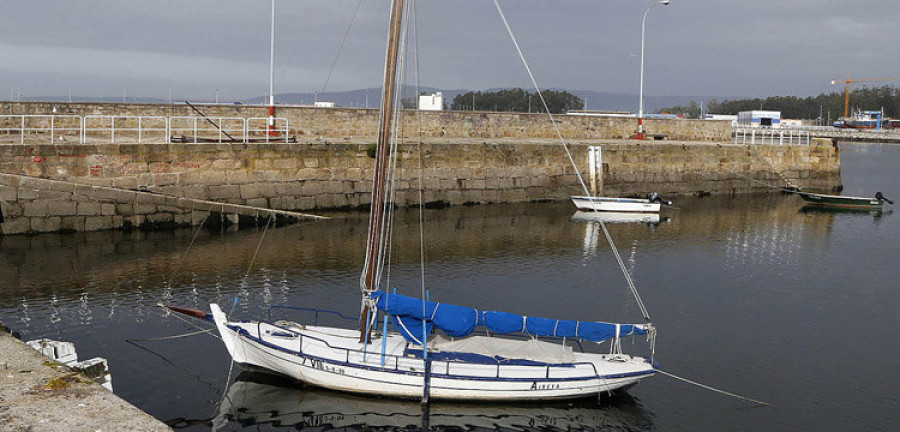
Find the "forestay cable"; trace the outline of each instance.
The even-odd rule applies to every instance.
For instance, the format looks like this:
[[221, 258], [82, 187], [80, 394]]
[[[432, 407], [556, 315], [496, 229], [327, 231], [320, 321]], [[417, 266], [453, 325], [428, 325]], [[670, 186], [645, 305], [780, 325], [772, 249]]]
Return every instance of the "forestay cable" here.
[[[535, 78], [504, 14], [498, 0], [492, 0], [512, 41], [529, 76], [545, 110], [548, 114], [559, 139], [562, 144], [568, 158], [574, 169], [585, 195], [591, 195], [581, 174], [574, 160], [566, 142], [544, 98]], [[626, 280], [645, 319], [650, 322], [649, 315], [645, 307], [629, 273], [625, 267], [623, 262], [611, 237], [604, 222], [600, 220], [600, 224], [614, 254], [621, 270]]]

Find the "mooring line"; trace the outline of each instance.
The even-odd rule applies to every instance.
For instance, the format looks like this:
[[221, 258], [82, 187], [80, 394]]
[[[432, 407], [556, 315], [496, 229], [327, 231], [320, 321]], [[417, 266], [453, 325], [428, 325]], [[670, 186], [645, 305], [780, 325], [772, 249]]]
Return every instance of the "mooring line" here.
[[[127, 339], [127, 341], [157, 341], [177, 339], [196, 335], [210, 332], [216, 330], [215, 328], [210, 328], [208, 329], [200, 330], [184, 334], [168, 336], [151, 338], [141, 338]], [[214, 337], [215, 335], [210, 334]]]
[[725, 395], [744, 400], [765, 406], [769, 406], [769, 403], [761, 401], [729, 392], [706, 385], [690, 380], [662, 370], [657, 368], [655, 371], [663, 375], [688, 383], [705, 389]]

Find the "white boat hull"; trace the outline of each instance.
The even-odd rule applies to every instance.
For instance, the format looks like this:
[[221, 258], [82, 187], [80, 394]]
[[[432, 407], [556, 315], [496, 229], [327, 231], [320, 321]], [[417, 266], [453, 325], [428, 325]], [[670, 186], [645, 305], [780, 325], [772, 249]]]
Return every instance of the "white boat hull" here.
[[[399, 335], [388, 334], [386, 356], [381, 356], [382, 340], [379, 336], [366, 347], [358, 341], [358, 331], [328, 327], [284, 327], [262, 322], [228, 322], [218, 305], [212, 305], [214, 319], [224, 342], [235, 362], [273, 371], [313, 385], [340, 391], [404, 398], [423, 398], [426, 378], [426, 362], [418, 357], [409, 356], [405, 351], [408, 343]], [[623, 355], [576, 353], [575, 362], [562, 364], [504, 364], [497, 362], [493, 364], [455, 360], [430, 361], [429, 397], [435, 399], [509, 401], [579, 398], [630, 386], [655, 373], [648, 359]]]
[[641, 213], [651, 213], [660, 211], [661, 204], [658, 202], [651, 202], [646, 199], [622, 198], [599, 197], [583, 196], [572, 196], [571, 199], [578, 210]]

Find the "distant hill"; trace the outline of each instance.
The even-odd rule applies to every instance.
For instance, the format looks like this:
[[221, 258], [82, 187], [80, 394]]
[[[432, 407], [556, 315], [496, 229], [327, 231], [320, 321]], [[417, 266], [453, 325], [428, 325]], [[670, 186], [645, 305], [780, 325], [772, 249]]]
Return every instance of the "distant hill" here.
[[[308, 93], [297, 93], [277, 94], [276, 99], [279, 104], [312, 104], [316, 101], [334, 102], [338, 106], [342, 107], [377, 108], [380, 103], [381, 88], [369, 88], [342, 92]], [[600, 92], [589, 90], [567, 90], [586, 101], [586, 109], [595, 110], [620, 110], [636, 112], [638, 107], [638, 94]], [[644, 104], [646, 112], [653, 112], [661, 107], [681, 106], [687, 105], [692, 101], [700, 101], [707, 102], [713, 99], [724, 99], [710, 96], [645, 96]], [[429, 94], [439, 91], [443, 93], [445, 102], [449, 106], [457, 95], [467, 93], [472, 90], [458, 89], [439, 89], [431, 87], [421, 87], [419, 91]], [[414, 88], [410, 86], [404, 86], [404, 98], [412, 98], [415, 93]], [[266, 96], [248, 99], [243, 102], [265, 104], [267, 100]], [[503, 90], [503, 88], [493, 88], [480, 91], [487, 92]], [[551, 90], [566, 90], [555, 88]]]

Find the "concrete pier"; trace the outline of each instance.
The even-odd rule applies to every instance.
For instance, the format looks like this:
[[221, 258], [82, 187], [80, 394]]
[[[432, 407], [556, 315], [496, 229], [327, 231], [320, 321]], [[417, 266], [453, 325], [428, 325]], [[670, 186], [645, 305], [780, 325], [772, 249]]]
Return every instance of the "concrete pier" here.
[[7, 431], [54, 432], [70, 432], [122, 431], [141, 432], [172, 431], [168, 426], [132, 405], [83, 375], [73, 372], [67, 367], [52, 361], [13, 336], [0, 323], [0, 415], [0, 430]]

